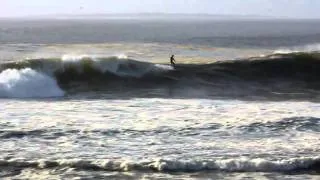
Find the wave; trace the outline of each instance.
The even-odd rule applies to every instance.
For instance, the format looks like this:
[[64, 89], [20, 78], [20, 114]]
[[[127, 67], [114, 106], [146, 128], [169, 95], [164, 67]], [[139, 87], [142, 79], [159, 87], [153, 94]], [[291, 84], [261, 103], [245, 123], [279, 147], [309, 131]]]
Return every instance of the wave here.
[[287, 54], [294, 53], [305, 52], [309, 52], [320, 51], [320, 44], [318, 43], [314, 43], [316, 44], [309, 44], [302, 46], [297, 46], [289, 48], [285, 48], [279, 49], [275, 51], [274, 50], [274, 54]]
[[0, 73], [0, 97], [13, 97], [17, 98], [36, 97], [52, 97], [63, 96], [64, 92], [59, 88], [55, 80], [49, 76], [45, 74], [41, 73], [29, 68], [25, 68], [20, 70], [14, 69], [6, 69]]
[[248, 125], [237, 127], [242, 130], [246, 133], [251, 132], [259, 132], [257, 133], [270, 132], [272, 133], [276, 132], [290, 130], [303, 131], [320, 132], [320, 118], [312, 117], [289, 117], [291, 118], [286, 118], [279, 120], [281, 121], [269, 122], [264, 122], [266, 123], [261, 122], [253, 123]]
[[[296, 97], [307, 98], [311, 96], [320, 94], [320, 85], [318, 82], [320, 63], [320, 52], [298, 52], [300, 53], [280, 54], [274, 54], [263, 57], [255, 57], [247, 59], [229, 60], [215, 62], [204, 64], [177, 64], [174, 68], [170, 65], [145, 62], [132, 59], [116, 57], [72, 56], [65, 56], [61, 58], [55, 58], [31, 59], [15, 62], [8, 62], [0, 65], [0, 73], [7, 73], [14, 70], [16, 74], [28, 75], [24, 71], [35, 74], [31, 79], [37, 85], [47, 82], [50, 84], [45, 87], [39, 87], [40, 91], [45, 93], [34, 93], [30, 95], [42, 97], [51, 96], [60, 96], [64, 93], [58, 88], [62, 88], [67, 94], [80, 92], [105, 91], [116, 93], [133, 92], [133, 90], [148, 90], [156, 88], [172, 89], [171, 93], [181, 97], [203, 95], [208, 97], [213, 96], [243, 97], [255, 94], [279, 97], [285, 97], [292, 98]], [[6, 95], [13, 89], [7, 89], [2, 97], [14, 96], [12, 95]], [[24, 97], [29, 95], [20, 94], [14, 97]], [[53, 89], [51, 93], [46, 94], [48, 89]], [[55, 86], [55, 80], [60, 87]], [[144, 91], [141, 96], [147, 96]], [[17, 89], [22, 89], [25, 87], [20, 87]]]
[[246, 134], [250, 133], [267, 134], [277, 135], [280, 133], [286, 134], [289, 131], [307, 132], [312, 133], [316, 133], [320, 132], [320, 118], [314, 117], [291, 117], [289, 118], [284, 118], [277, 121], [257, 122], [246, 125], [223, 126], [223, 124], [215, 123], [204, 124], [204, 125], [198, 127], [194, 127], [174, 128], [164, 127], [153, 129], [144, 130], [130, 129], [121, 128], [119, 129], [86, 129], [88, 130], [72, 129], [67, 130], [59, 129], [36, 129], [28, 130], [6, 129], [0, 130], [0, 139], [8, 139], [31, 138], [40, 138], [47, 139], [45, 138], [56, 139], [62, 137], [66, 137], [71, 135], [78, 134], [81, 138], [85, 137], [89, 138], [92, 136], [106, 137], [104, 138], [112, 137], [120, 135], [133, 135], [141, 137], [148, 136], [155, 136], [163, 134], [175, 135], [184, 136], [196, 136], [200, 134], [203, 134], [215, 136], [221, 133], [225, 136], [228, 134], [230, 136], [237, 136], [241, 133]]
[[258, 158], [254, 159], [246, 158], [233, 158], [227, 159], [205, 160], [173, 160], [175, 159], [168, 160], [159, 158], [154, 160], [134, 161], [125, 160], [103, 159], [88, 160], [78, 159], [42, 160], [33, 161], [14, 159], [6, 159], [0, 160], [0, 166], [13, 169], [16, 168], [20, 169], [29, 168], [45, 169], [50, 168], [72, 168], [80, 170], [120, 171], [139, 171], [176, 172], [190, 172], [213, 171], [240, 172], [284, 172], [288, 173], [292, 172], [296, 173], [303, 172], [301, 173], [310, 172], [320, 172], [320, 157], [300, 157], [298, 158], [293, 158], [274, 160], [270, 160]]

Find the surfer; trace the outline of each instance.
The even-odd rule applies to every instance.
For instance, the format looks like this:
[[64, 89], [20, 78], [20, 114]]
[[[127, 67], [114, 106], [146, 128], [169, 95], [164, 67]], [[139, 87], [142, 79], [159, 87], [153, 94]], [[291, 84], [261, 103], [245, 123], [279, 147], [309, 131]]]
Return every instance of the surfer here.
[[175, 67], [175, 59], [173, 54], [170, 58], [170, 62], [173, 67]]

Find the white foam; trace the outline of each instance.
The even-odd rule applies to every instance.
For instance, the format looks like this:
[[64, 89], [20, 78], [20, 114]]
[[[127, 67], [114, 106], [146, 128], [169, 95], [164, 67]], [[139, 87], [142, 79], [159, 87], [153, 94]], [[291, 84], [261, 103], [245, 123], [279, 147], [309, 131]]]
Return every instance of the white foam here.
[[124, 54], [120, 54], [116, 56], [118, 59], [128, 59], [128, 56]]
[[0, 160], [0, 163], [7, 166], [20, 167], [37, 167], [41, 168], [54, 167], [74, 167], [82, 169], [102, 169], [112, 171], [116, 171], [155, 170], [161, 172], [165, 171], [174, 172], [193, 172], [206, 170], [217, 171], [240, 172], [238, 171], [247, 172], [286, 172], [303, 170], [310, 171], [316, 167], [316, 163], [318, 162], [320, 157], [302, 157], [298, 158], [294, 158], [271, 161], [269, 160], [259, 158], [255, 159], [244, 158], [234, 159], [226, 159], [202, 161], [200, 160], [167, 160], [161, 159], [136, 161], [122, 160], [100, 159], [92, 161], [91, 160], [75, 159], [62, 159], [53, 161], [49, 160], [29, 161], [16, 159], [4, 160]]
[[301, 52], [305, 52], [320, 51], [320, 44], [318, 43], [316, 44], [309, 44], [302, 46], [297, 46], [289, 48], [282, 49], [276, 50], [272, 53], [277, 54], [285, 54]]
[[[87, 58], [88, 59], [90, 59], [94, 61], [99, 61], [99, 58], [102, 58], [102, 56], [96, 55], [80, 54], [81, 55], [71, 54], [66, 54], [61, 57], [62, 62], [77, 62]], [[111, 56], [109, 57], [115, 57], [115, 58], [124, 60], [128, 59], [127, 55], [123, 54], [117, 54], [119, 55]]]
[[137, 171], [141, 170], [143, 171], [154, 170], [160, 172], [186, 172], [209, 171], [248, 172], [289, 172], [293, 171], [296, 172], [300, 170], [307, 171], [311, 171], [316, 168], [320, 158], [319, 156], [315, 157], [303, 157], [275, 160], [273, 161], [259, 158], [255, 159], [243, 158], [212, 160], [203, 161], [199, 160], [167, 160], [163, 159], [147, 160], [147, 159], [139, 161], [103, 159], [90, 160], [78, 159], [67, 159], [49, 160], [41, 159], [33, 161], [17, 158], [19, 159], [8, 159], [10, 160], [0, 159], [0, 164], [10, 167], [37, 167], [41, 168], [58, 167], [71, 167], [81, 169], [97, 169], [111, 171]]
[[59, 97], [64, 95], [64, 93], [58, 86], [55, 80], [49, 76], [41, 73], [29, 68], [19, 70], [15, 69], [8, 69], [0, 73], [0, 97], [26, 98], [33, 97]]
[[288, 49], [279, 49], [281, 50], [277, 50], [272, 53], [275, 54], [287, 54], [299, 52], [300, 51], [296, 51]]
[[166, 70], [164, 71], [174, 70], [174, 69], [171, 65], [159, 64], [155, 64], [155, 67], [160, 70]]
[[76, 62], [80, 61], [85, 58], [89, 58], [92, 56], [87, 55], [83, 54], [85, 55], [79, 55], [65, 54], [67, 55], [63, 55], [61, 58], [62, 62]]
[[299, 158], [294, 158], [279, 160], [272, 161], [260, 158], [254, 159], [245, 158], [227, 159], [205, 161], [187, 160], [189, 161], [170, 160], [165, 160], [159, 159], [152, 162], [147, 163], [147, 166], [155, 169], [159, 171], [190, 171], [213, 170], [218, 170], [235, 172], [239, 171], [252, 172], [280, 172], [293, 171], [297, 169], [306, 169], [311, 168], [312, 165], [319, 161], [319, 157], [301, 157]]

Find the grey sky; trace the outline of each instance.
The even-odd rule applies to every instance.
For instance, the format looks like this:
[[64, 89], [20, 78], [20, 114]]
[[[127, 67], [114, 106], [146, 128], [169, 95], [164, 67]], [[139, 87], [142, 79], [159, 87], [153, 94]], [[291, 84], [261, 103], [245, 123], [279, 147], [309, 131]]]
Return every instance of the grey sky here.
[[307, 18], [320, 18], [320, 0], [1, 0], [0, 11], [0, 16], [3, 17], [28, 16], [58, 14], [83, 14], [106, 13], [131, 13], [148, 12], [177, 13], [200, 13], [236, 15], [258, 15], [280, 17]]

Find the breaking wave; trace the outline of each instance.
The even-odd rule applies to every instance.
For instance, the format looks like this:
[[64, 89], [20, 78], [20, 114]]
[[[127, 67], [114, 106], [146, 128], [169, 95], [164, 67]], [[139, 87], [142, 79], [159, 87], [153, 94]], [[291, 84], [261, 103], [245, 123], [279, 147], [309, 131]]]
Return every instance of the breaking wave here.
[[64, 92], [59, 88], [55, 80], [51, 77], [47, 75], [29, 68], [19, 69], [6, 69], [0, 73], [0, 97], [12, 97], [17, 98], [38, 97], [42, 98], [45, 97], [56, 97], [63, 96]]
[[279, 49], [273, 52], [276, 54], [287, 54], [294, 53], [305, 52], [309, 52], [320, 51], [320, 44], [316, 43], [314, 44], [309, 44], [302, 46], [297, 46], [289, 48], [285, 48]]
[[296, 173], [303, 172], [319, 172], [320, 168], [320, 157], [301, 157], [299, 158], [295, 158], [274, 160], [270, 160], [258, 158], [255, 159], [245, 158], [219, 159], [215, 160], [169, 160], [161, 159], [138, 161], [116, 160], [110, 159], [102, 160], [98, 159], [94, 160], [70, 159], [52, 160], [43, 160], [31, 161], [15, 159], [0, 160], [0, 166], [13, 169], [16, 168], [20, 169], [29, 168], [43, 169], [52, 168], [74, 168], [80, 170], [120, 171], [144, 171], [171, 172], [190, 172], [213, 171], [242, 172], [285, 172], [289, 173], [292, 172]]
[[[132, 92], [134, 90], [144, 90], [152, 88], [176, 89], [179, 96], [191, 95], [218, 96], [240, 96], [242, 97], [254, 94], [283, 97], [284, 94], [290, 98], [298, 97], [309, 98], [320, 93], [320, 83], [318, 82], [320, 63], [320, 53], [316, 52], [296, 52], [298, 53], [280, 54], [273, 54], [268, 56], [238, 60], [229, 60], [216, 62], [205, 64], [179, 64], [174, 67], [166, 64], [158, 64], [139, 61], [122, 57], [65, 56], [61, 58], [30, 59], [16, 62], [8, 62], [0, 65], [0, 72], [3, 73], [13, 72], [20, 75], [32, 83], [32, 85], [27, 85], [26, 81], [16, 81], [21, 84], [4, 89], [2, 84], [1, 95], [5, 97], [42, 97], [59, 96], [63, 95], [61, 88], [68, 93], [98, 91], [118, 92], [123, 94], [124, 91]], [[3, 85], [14, 80], [11, 79], [6, 81], [2, 80]], [[37, 87], [37, 94], [31, 87]], [[55, 80], [58, 83], [59, 87], [55, 84]], [[22, 91], [23, 87], [27, 89]], [[20, 93], [16, 93], [19, 89]]]

